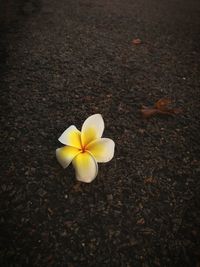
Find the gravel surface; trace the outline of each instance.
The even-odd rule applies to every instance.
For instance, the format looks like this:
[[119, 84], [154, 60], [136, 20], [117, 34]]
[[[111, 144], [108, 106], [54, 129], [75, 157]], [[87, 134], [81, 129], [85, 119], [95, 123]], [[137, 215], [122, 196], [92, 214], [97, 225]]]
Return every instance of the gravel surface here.
[[[199, 132], [200, 104], [200, 34], [200, 0], [171, 0], [167, 1], [153, 0], [54, 0], [22, 1], [0, 0], [0, 25], [1, 139], [1, 157], [0, 215], [1, 235], [0, 266], [6, 266], [101, 267], [200, 267], [200, 136]], [[104, 136], [112, 138], [116, 144], [115, 158], [110, 162], [99, 166], [99, 175], [90, 185], [76, 182], [73, 167], [63, 170], [55, 158], [55, 151], [60, 145], [57, 139], [66, 128], [72, 124], [80, 128], [84, 120], [93, 113], [102, 113], [106, 126]], [[171, 116], [157, 116], [144, 120], [139, 112], [142, 105], [152, 105], [163, 96], [172, 98], [176, 106], [183, 109], [183, 114]], [[133, 44], [131, 40], [141, 38], [141, 43]]]

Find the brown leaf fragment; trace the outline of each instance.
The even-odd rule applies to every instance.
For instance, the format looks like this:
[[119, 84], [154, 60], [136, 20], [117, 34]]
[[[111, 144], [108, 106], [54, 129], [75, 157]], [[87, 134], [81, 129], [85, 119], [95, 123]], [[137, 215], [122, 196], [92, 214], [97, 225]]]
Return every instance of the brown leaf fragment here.
[[158, 110], [156, 108], [152, 108], [144, 107], [141, 109], [141, 112], [144, 118], [148, 118], [158, 113]]
[[141, 39], [137, 38], [136, 38], [132, 40], [132, 43], [135, 45], [140, 45], [142, 43]]
[[181, 108], [175, 108], [172, 110], [170, 111], [174, 113], [172, 114], [176, 114], [174, 115], [179, 114], [183, 112]]
[[171, 99], [167, 98], [162, 98], [156, 102], [154, 106], [155, 106], [156, 109], [162, 110], [166, 110], [167, 107], [168, 109], [168, 106], [172, 103]]
[[141, 229], [140, 231], [144, 232], [143, 233], [143, 234], [148, 235], [154, 234], [155, 231], [152, 229], [148, 227]]
[[73, 186], [72, 190], [75, 192], [82, 192], [82, 187], [81, 189], [82, 183], [78, 181], [75, 182], [77, 183]]
[[148, 118], [155, 115], [159, 114], [164, 115], [174, 115], [181, 113], [182, 111], [181, 109], [177, 108], [170, 107], [170, 105], [172, 102], [172, 100], [168, 98], [162, 98], [156, 102], [153, 107], [142, 106], [141, 111], [142, 114], [144, 118]]
[[143, 135], [145, 133], [145, 129], [140, 128], [139, 127], [138, 132]]
[[71, 228], [72, 224], [73, 226], [73, 221], [65, 221], [64, 224], [64, 226], [68, 227], [66, 228]]
[[157, 182], [155, 178], [153, 177], [147, 177], [146, 179], [145, 177], [144, 183], [147, 184], [156, 184]]
[[144, 225], [145, 223], [145, 222], [144, 218], [139, 218], [141, 219], [137, 220], [136, 224]]
[[54, 213], [52, 209], [50, 208], [47, 209], [50, 216], [52, 216]]

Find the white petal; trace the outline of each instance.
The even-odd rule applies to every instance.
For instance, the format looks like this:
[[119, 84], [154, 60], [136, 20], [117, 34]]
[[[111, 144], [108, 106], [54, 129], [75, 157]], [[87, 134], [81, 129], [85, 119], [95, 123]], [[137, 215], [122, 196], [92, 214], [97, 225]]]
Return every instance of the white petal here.
[[114, 155], [114, 151], [115, 145], [114, 141], [108, 138], [100, 138], [90, 143], [86, 148], [86, 150], [87, 150], [93, 155], [97, 162], [106, 162], [110, 161], [113, 157]]
[[58, 140], [62, 143], [66, 145], [78, 148], [81, 148], [81, 134], [79, 130], [74, 126], [73, 125], [71, 126], [65, 130]]
[[73, 160], [73, 162], [72, 162], [76, 172], [76, 176], [77, 180], [84, 182], [89, 183], [93, 181], [97, 175], [98, 171], [98, 167], [96, 162], [92, 155], [86, 152], [82, 153], [79, 153]]
[[76, 155], [81, 152], [80, 151], [78, 148], [68, 146], [64, 146], [64, 147], [56, 149], [56, 156], [58, 161], [62, 166], [64, 168], [68, 167], [68, 166]]
[[81, 137], [82, 145], [85, 146], [91, 142], [92, 141], [98, 138], [101, 138], [102, 135], [104, 130], [104, 122], [102, 117], [101, 114], [95, 114], [87, 118], [83, 124], [81, 131]]

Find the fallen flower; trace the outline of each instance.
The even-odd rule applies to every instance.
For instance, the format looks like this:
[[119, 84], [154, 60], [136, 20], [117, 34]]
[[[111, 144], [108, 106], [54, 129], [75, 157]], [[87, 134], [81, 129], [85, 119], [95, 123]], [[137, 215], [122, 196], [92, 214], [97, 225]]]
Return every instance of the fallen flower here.
[[165, 98], [161, 98], [163, 99], [158, 100], [153, 107], [149, 107], [143, 106], [142, 105], [141, 112], [144, 118], [147, 118], [157, 114], [167, 115], [171, 115], [178, 114], [182, 112], [182, 110], [178, 108], [172, 108], [168, 106], [172, 103], [171, 99]]
[[77, 180], [84, 182], [89, 183], [93, 181], [97, 175], [98, 171], [98, 167], [97, 163], [102, 163], [110, 161], [113, 158], [115, 145], [114, 141], [108, 138], [101, 138], [104, 130], [104, 122], [102, 116], [99, 114], [94, 114], [86, 119], [82, 126], [81, 132], [73, 125], [66, 129], [63, 133], [58, 140], [66, 146], [56, 149], [56, 156], [58, 161], [62, 166], [64, 168], [68, 167], [71, 161], [75, 169], [76, 175]]

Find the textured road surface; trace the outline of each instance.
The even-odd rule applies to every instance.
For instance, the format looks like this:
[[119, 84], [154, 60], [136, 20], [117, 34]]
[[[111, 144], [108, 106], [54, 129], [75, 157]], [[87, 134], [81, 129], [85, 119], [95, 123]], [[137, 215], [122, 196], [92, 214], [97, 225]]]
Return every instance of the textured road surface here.
[[[199, 129], [200, 107], [199, 103], [200, 71], [200, 4], [199, 0], [126, 0], [76, 0], [6, 1], [0, 0], [0, 33], [1, 123], [1, 207], [0, 211], [1, 237], [0, 266], [110, 267], [200, 267], [200, 261], [200, 163], [199, 152], [200, 148]], [[110, 163], [99, 166], [99, 175], [92, 184], [78, 184], [75, 180], [73, 168], [63, 170], [55, 158], [55, 151], [60, 145], [57, 139], [64, 130], [73, 123], [80, 128], [83, 121], [90, 115], [96, 113], [102, 113], [106, 125], [105, 136], [115, 140], [116, 146], [115, 157]], [[142, 119], [139, 110], [142, 104], [151, 105], [163, 96], [173, 98], [176, 106], [183, 108], [183, 114], [172, 117], [155, 117], [148, 120]], [[132, 40], [136, 38], [143, 40], [141, 45], [133, 45]]]

